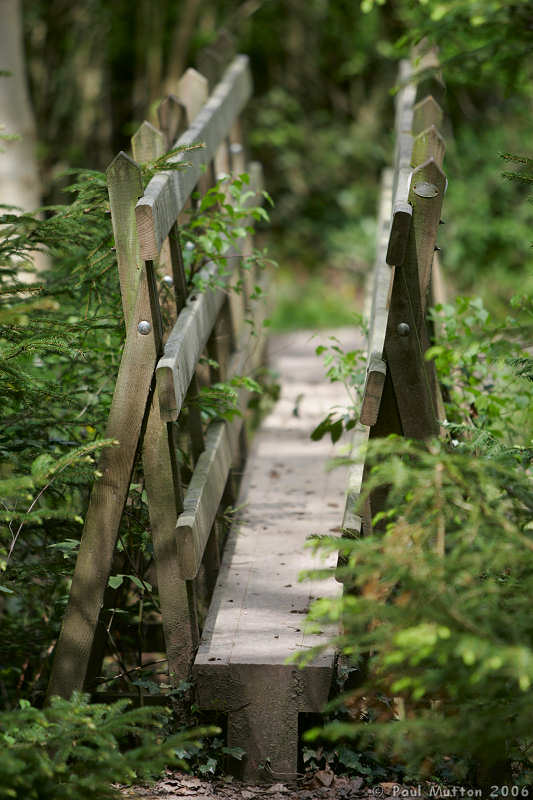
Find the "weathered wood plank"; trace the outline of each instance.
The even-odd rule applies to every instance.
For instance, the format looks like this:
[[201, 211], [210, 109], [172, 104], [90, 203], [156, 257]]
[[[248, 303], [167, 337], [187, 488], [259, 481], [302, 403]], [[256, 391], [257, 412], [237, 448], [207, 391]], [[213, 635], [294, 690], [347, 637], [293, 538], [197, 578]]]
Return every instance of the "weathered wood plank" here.
[[408, 202], [411, 169], [413, 105], [416, 92], [415, 86], [409, 82], [412, 72], [409, 62], [403, 61], [400, 65], [400, 77], [401, 86], [396, 99], [396, 117], [395, 121], [396, 145], [394, 163], [394, 171], [392, 207], [392, 219], [390, 225], [389, 241], [386, 254], [386, 263], [392, 266], [401, 265], [405, 257], [406, 245], [411, 223], [412, 209]]
[[388, 366], [391, 373], [403, 433], [405, 437], [422, 439], [439, 434], [438, 405], [435, 390], [434, 364], [425, 362], [424, 354], [429, 345], [425, 315], [425, 296], [422, 292], [429, 278], [440, 215], [445, 184], [445, 176], [435, 162], [431, 160], [414, 171], [409, 199], [414, 208], [413, 221], [404, 265], [396, 269], [386, 334], [385, 350]]
[[[186, 127], [190, 127], [202, 109], [206, 102], [209, 94], [209, 86], [207, 78], [202, 74], [193, 68], [189, 68], [182, 77], [179, 82], [178, 89], [178, 94], [186, 110], [186, 126], [179, 133], [183, 133]], [[212, 170], [208, 168], [198, 179], [197, 188], [201, 195], [205, 194], [211, 186], [211, 174]]]
[[179, 134], [186, 126], [184, 122], [186, 114], [186, 109], [184, 103], [175, 94], [170, 94], [162, 100], [157, 109], [157, 114], [160, 128], [165, 137], [167, 149], [171, 149], [173, 142], [178, 138]]
[[69, 698], [74, 690], [82, 690], [95, 632], [111, 567], [119, 525], [127, 495], [156, 362], [156, 353], [153, 334], [141, 335], [137, 328], [138, 320], [151, 320], [146, 275], [144, 270], [140, 280], [136, 303], [129, 326], [106, 429], [105, 437], [117, 440], [119, 444], [103, 452], [98, 465], [99, 476], [94, 482], [73, 577], [69, 600], [57, 646], [47, 697], [55, 695]]
[[[221, 289], [208, 290], [189, 298], [185, 307], [180, 314], [165, 346], [164, 354], [157, 365], [156, 374], [160, 402], [161, 418], [167, 422], [176, 420], [180, 411], [198, 360], [207, 342], [225, 298], [225, 292]], [[217, 266], [211, 263], [201, 271], [202, 280], [208, 281], [216, 276]]]
[[417, 94], [416, 100], [418, 101], [424, 98], [428, 95], [433, 95], [440, 103], [445, 95], [446, 89], [442, 76], [442, 72], [437, 48], [433, 46], [428, 48], [427, 43], [423, 40], [412, 51], [413, 67], [415, 75]]
[[147, 260], [156, 259], [162, 244], [202, 173], [202, 167], [212, 159], [219, 145], [228, 134], [235, 119], [251, 95], [251, 81], [247, 56], [238, 56], [228, 70], [190, 127], [178, 140], [177, 145], [205, 144], [205, 148], [177, 155], [174, 163], [190, 161], [192, 166], [180, 171], [169, 171], [158, 174], [152, 178], [136, 208], [136, 217], [142, 259]]
[[412, 154], [412, 165], [414, 169], [430, 159], [433, 159], [438, 166], [442, 168], [444, 156], [446, 148], [445, 141], [435, 125], [431, 125], [430, 127], [421, 132], [414, 138]]
[[135, 214], [135, 202], [143, 193], [141, 169], [125, 152], [121, 151], [113, 160], [107, 169], [106, 174], [108, 190], [110, 200], [111, 216], [116, 250], [124, 318], [127, 326], [133, 312], [138, 285], [143, 268], [137, 236]]
[[371, 426], [376, 423], [380, 405], [387, 369], [386, 363], [379, 357], [375, 354], [371, 354], [368, 365], [362, 406], [360, 416], [361, 423], [366, 426]]
[[209, 91], [207, 78], [199, 72], [193, 68], [188, 68], [180, 80], [178, 86], [178, 94], [180, 101], [184, 104], [187, 114], [188, 126], [194, 121], [205, 104]]
[[163, 155], [166, 148], [165, 135], [148, 121], [144, 121], [131, 138], [132, 148], [134, 159], [139, 163], [148, 163]]
[[[330, 631], [312, 634], [301, 624], [311, 597], [335, 596], [341, 588], [333, 581], [297, 581], [298, 572], [317, 563], [304, 543], [313, 531], [327, 531], [339, 525], [339, 511], [345, 497], [338, 471], [326, 472], [324, 467], [333, 450], [329, 441], [311, 442], [308, 434], [338, 398], [321, 379], [321, 363], [313, 364], [315, 344], [304, 334], [277, 340], [272, 349], [274, 365], [283, 375], [284, 395], [254, 439], [254, 453], [248, 461], [238, 503], [243, 510], [233, 525], [194, 669], [199, 706], [228, 710], [228, 741], [247, 750], [245, 771], [252, 780], [260, 762], [269, 756], [275, 776], [280, 772], [293, 774], [297, 767], [297, 712], [321, 710], [321, 704], [327, 698], [334, 659], [334, 651], [322, 652], [317, 661], [296, 673], [286, 661], [289, 655], [325, 641]], [[292, 413], [299, 395], [303, 395], [297, 417]], [[357, 345], [352, 332], [345, 345], [350, 349]]]
[[438, 129], [442, 125], [443, 117], [443, 111], [441, 107], [432, 96], [428, 96], [414, 105], [413, 112], [412, 132], [414, 137], [434, 124]]
[[382, 178], [382, 187], [378, 212], [377, 247], [373, 278], [373, 289], [371, 313], [369, 323], [367, 375], [363, 396], [360, 419], [363, 425], [372, 425], [376, 422], [386, 370], [383, 358], [390, 294], [395, 270], [386, 263], [385, 258], [390, 222], [392, 187], [393, 182], [391, 170], [384, 170]]
[[192, 580], [197, 576], [204, 552], [226, 483], [231, 466], [232, 454], [228, 434], [228, 427], [224, 421], [211, 424], [206, 435], [206, 447], [198, 461], [184, 500], [184, 510], [178, 521], [176, 529], [181, 578]]
[[413, 172], [410, 201], [415, 209], [414, 232], [417, 242], [417, 258], [422, 304], [422, 312], [424, 316], [427, 308], [427, 295], [431, 278], [431, 271], [440, 219], [443, 199], [446, 186], [446, 178], [440, 167], [433, 158], [429, 158]]
[[[201, 563], [204, 551], [222, 499], [230, 471], [238, 456], [240, 448], [239, 438], [243, 427], [245, 410], [250, 392], [241, 387], [238, 391], [238, 407], [242, 416], [236, 416], [230, 421], [213, 422], [207, 432], [205, 450], [200, 457], [184, 499], [184, 510], [178, 520], [176, 528], [181, 573], [182, 577], [190, 580], [196, 577]], [[248, 331], [243, 336], [238, 350], [233, 354], [228, 369], [228, 378], [245, 373], [249, 374], [257, 364], [257, 338], [253, 333]]]
[[177, 502], [170, 458], [169, 447], [174, 444], [169, 442], [167, 427], [160, 419], [158, 399], [154, 396], [144, 438], [142, 454], [152, 539], [154, 550], [158, 591], [160, 600], [170, 682], [175, 686], [188, 675], [193, 659], [198, 634], [194, 608], [191, 614], [189, 593], [179, 567], [179, 557], [175, 534], [176, 521], [181, 510]]

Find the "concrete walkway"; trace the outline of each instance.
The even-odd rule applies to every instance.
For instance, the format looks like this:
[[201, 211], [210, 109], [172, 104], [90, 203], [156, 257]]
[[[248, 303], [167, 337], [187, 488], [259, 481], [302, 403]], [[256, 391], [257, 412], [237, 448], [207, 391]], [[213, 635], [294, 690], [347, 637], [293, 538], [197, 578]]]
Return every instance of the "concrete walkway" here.
[[345, 469], [326, 470], [332, 455], [347, 451], [346, 443], [333, 447], [328, 436], [317, 443], [310, 440], [310, 433], [334, 405], [346, 405], [344, 386], [327, 381], [322, 359], [314, 353], [318, 344], [327, 344], [333, 332], [348, 350], [361, 346], [356, 331], [344, 329], [315, 335], [305, 332], [271, 337], [269, 365], [280, 374], [281, 397], [256, 434], [244, 476], [239, 503], [243, 508], [232, 528], [194, 668], [200, 706], [228, 711], [228, 745], [243, 747], [247, 753], [241, 773], [247, 778], [285, 779], [297, 771], [298, 747], [298, 713], [319, 711], [327, 700], [333, 675], [334, 653], [328, 648], [303, 670], [286, 664], [287, 658], [326, 642], [331, 631], [305, 633], [305, 614], [316, 597], [335, 597], [341, 589], [336, 580], [299, 582], [301, 572], [324, 564], [305, 544], [311, 534], [326, 534], [339, 531], [342, 520], [346, 482]]

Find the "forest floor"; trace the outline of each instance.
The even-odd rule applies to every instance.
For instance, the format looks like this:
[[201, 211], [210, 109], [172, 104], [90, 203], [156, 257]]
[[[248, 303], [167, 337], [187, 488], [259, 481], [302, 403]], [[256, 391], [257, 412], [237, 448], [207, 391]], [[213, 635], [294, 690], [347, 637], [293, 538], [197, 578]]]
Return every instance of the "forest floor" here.
[[382, 782], [369, 787], [361, 777], [335, 776], [331, 770], [320, 770], [305, 776], [300, 780], [290, 783], [260, 784], [247, 784], [228, 776], [209, 780], [195, 777], [183, 772], [169, 770], [165, 777], [152, 786], [145, 788], [135, 787], [122, 790], [123, 797], [133, 800], [362, 800], [369, 798], [419, 797], [423, 796], [417, 787], [408, 787], [392, 782]]

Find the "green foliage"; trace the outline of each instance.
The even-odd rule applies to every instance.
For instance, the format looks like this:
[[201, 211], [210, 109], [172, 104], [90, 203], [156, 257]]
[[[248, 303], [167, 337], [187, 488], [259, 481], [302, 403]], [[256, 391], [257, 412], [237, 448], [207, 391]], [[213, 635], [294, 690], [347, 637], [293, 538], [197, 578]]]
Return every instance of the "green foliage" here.
[[360, 293], [357, 280], [344, 273], [327, 271], [320, 275], [313, 275], [299, 268], [289, 268], [280, 261], [280, 267], [276, 274], [276, 279], [272, 287], [273, 299], [273, 309], [271, 317], [271, 326], [273, 331], [282, 332], [305, 329], [312, 330], [350, 325], [354, 325], [354, 309], [360, 304]]
[[[319, 424], [311, 434], [311, 438], [316, 441], [329, 433], [334, 444], [340, 438], [344, 431], [349, 431], [354, 428], [358, 420], [364, 382], [364, 365], [366, 359], [362, 350], [344, 351], [337, 337], [330, 336], [331, 344], [327, 346], [320, 345], [316, 349], [317, 356], [324, 356], [324, 365], [326, 369], [326, 376], [331, 383], [339, 382], [343, 384], [347, 397], [347, 406], [333, 409]], [[360, 325], [363, 320], [359, 319]]]
[[74, 695], [71, 701], [53, 697], [50, 707], [40, 710], [23, 700], [16, 711], [0, 713], [0, 797], [33, 800], [81, 800], [87, 798], [120, 798], [117, 784], [156, 778], [167, 765], [183, 767], [185, 763], [179, 753], [188, 748], [201, 748], [200, 737], [218, 732], [215, 728], [184, 731], [169, 737], [164, 736], [169, 714], [165, 709], [152, 706], [131, 710], [127, 709], [128, 701], [121, 701], [109, 706], [98, 704], [90, 705], [86, 696]]
[[454, 303], [435, 309], [432, 316], [441, 332], [439, 343], [428, 350], [426, 357], [435, 361], [440, 380], [445, 391], [448, 426], [457, 432], [459, 439], [466, 434], [470, 441], [477, 440], [484, 451], [489, 447], [510, 448], [524, 441], [524, 431], [533, 431], [533, 396], [531, 382], [523, 379], [528, 375], [529, 358], [521, 343], [530, 340], [533, 329], [533, 310], [530, 297], [516, 297], [513, 302], [515, 314], [498, 321], [487, 311], [480, 298], [466, 298], [459, 295]]
[[[533, 586], [533, 562], [531, 465], [533, 436], [531, 358], [522, 345], [531, 333], [531, 297], [515, 298], [514, 315], [496, 323], [479, 298], [461, 298], [433, 314], [440, 342], [429, 351], [447, 393], [448, 440], [421, 443], [396, 437], [370, 441], [364, 457], [369, 470], [356, 511], [361, 514], [366, 500], [378, 488], [388, 487], [384, 507], [374, 516], [372, 533], [358, 539], [340, 539], [340, 549], [347, 565], [337, 568], [348, 589], [338, 601], [317, 601], [311, 611], [311, 619], [318, 623], [343, 621], [343, 631], [335, 642], [355, 669], [359, 686], [341, 699], [347, 714], [332, 721], [319, 733], [341, 743], [354, 738], [357, 751], [369, 749], [401, 766], [409, 779], [437, 776], [480, 783], [509, 779], [511, 762], [524, 785], [533, 779], [528, 710], [533, 689], [533, 650], [528, 598]], [[339, 539], [325, 537], [315, 544], [329, 551], [339, 549]]]
[[[220, 287], [227, 290], [229, 277], [237, 271], [241, 277], [232, 285], [232, 291], [242, 292], [245, 272], [260, 271], [277, 265], [266, 253], [254, 249], [244, 257], [237, 251], [245, 239], [255, 231], [251, 221], [269, 222], [268, 211], [258, 203], [260, 197], [273, 204], [267, 192], [262, 191], [259, 196], [250, 187], [250, 177], [246, 172], [236, 177], [223, 176], [201, 197], [196, 194], [197, 206], [189, 212], [189, 218], [181, 231], [186, 275], [191, 292], [204, 291], [208, 288]], [[207, 276], [204, 267], [211, 263], [216, 264], [216, 271]], [[261, 286], [254, 286], [256, 298], [261, 294]]]
[[[406, 30], [405, 36], [399, 45], [415, 44], [424, 38], [439, 46], [439, 59], [447, 74], [456, 82], [488, 88], [495, 83], [507, 89], [523, 90], [531, 76], [527, 58], [532, 42], [531, 23], [532, 19], [531, 4], [526, 0], [440, 0], [419, 0], [415, 3], [405, 2], [400, 3], [397, 12]], [[366, 11], [373, 6], [372, 0], [365, 0]]]
[[[439, 441], [426, 445], [397, 438], [373, 444], [367, 455], [372, 471], [363, 495], [386, 483], [390, 488], [386, 507], [381, 517], [387, 528], [355, 541], [345, 540], [341, 546], [349, 565], [343, 571], [354, 589], [335, 605], [317, 604], [312, 617], [344, 618], [344, 634], [338, 643], [362, 671], [362, 687], [344, 701], [357, 710], [364, 695], [367, 721], [330, 724], [326, 732], [335, 738], [342, 736], [356, 737], [360, 747], [371, 742], [380, 752], [401, 761], [410, 776], [428, 776], [442, 768], [444, 757], [453, 759], [457, 779], [466, 777], [468, 770], [513, 761], [522, 763], [522, 780], [531, 780], [529, 712], [533, 674], [532, 630], [527, 600], [533, 578], [531, 519], [533, 499], [529, 477], [508, 457], [475, 457], [469, 452], [455, 452]], [[401, 710], [395, 722], [390, 707], [393, 696]]]
[[[5, 235], [0, 243], [0, 259], [4, 268], [0, 277], [0, 390], [4, 410], [0, 447], [0, 599], [4, 637], [0, 684], [8, 705], [14, 705], [20, 697], [39, 701], [48, 678], [52, 649], [58, 634], [95, 469], [94, 456], [104, 448], [115, 445], [104, 433], [123, 342], [122, 309], [104, 174], [93, 171], [79, 172], [68, 190], [73, 202], [44, 209], [44, 218], [7, 210], [0, 219]], [[160, 620], [159, 599], [152, 587], [153, 552], [142, 469], [137, 465], [120, 530], [116, 557], [107, 595], [112, 607], [111, 620], [121, 629], [115, 636], [110, 622], [109, 640], [122, 682], [131, 686], [130, 662], [120, 651], [139, 652], [147, 624]], [[269, 260], [256, 250], [240, 265], [224, 254], [229, 245], [238, 245], [251, 230], [248, 219], [265, 220], [269, 217], [249, 189], [249, 177], [245, 174], [232, 181], [226, 176], [200, 201], [181, 230], [183, 241], [194, 245], [192, 251], [186, 247], [188, 291], [195, 294], [217, 285], [227, 290], [229, 274], [262, 269]], [[260, 393], [260, 385], [245, 374], [203, 389], [198, 398], [204, 424], [240, 413], [237, 389]], [[53, 266], [39, 275], [40, 284], [20, 284], [16, 276], [21, 269], [31, 272], [33, 253], [45, 249]], [[142, 168], [145, 182], [156, 169], [174, 168], [179, 148]], [[191, 458], [181, 438], [178, 443], [181, 453], [182, 480], [186, 483], [191, 475]], [[243, 280], [233, 283], [231, 291], [243, 292]], [[207, 263], [211, 263], [210, 280], [202, 280]], [[163, 313], [168, 286], [161, 284]], [[100, 679], [109, 679], [109, 664]], [[150, 669], [140, 677], [152, 678]], [[254, 295], [260, 295], [259, 279]]]

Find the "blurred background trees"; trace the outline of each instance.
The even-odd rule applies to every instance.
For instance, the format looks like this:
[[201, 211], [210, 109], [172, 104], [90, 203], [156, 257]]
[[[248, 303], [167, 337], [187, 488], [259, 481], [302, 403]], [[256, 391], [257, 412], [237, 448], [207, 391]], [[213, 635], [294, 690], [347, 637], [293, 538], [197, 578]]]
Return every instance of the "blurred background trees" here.
[[256, 95], [247, 117], [255, 154], [265, 165], [267, 184], [276, 201], [272, 247], [282, 264], [280, 284], [286, 288], [275, 320], [282, 325], [293, 287], [301, 281], [323, 283], [308, 273], [327, 269], [337, 296], [341, 285], [349, 307], [329, 309], [327, 291], [319, 305], [309, 295], [308, 324], [329, 323], [336, 312], [346, 322], [355, 291], [372, 260], [375, 209], [380, 169], [390, 161], [393, 94], [398, 59], [422, 35], [439, 44], [447, 86], [446, 105], [451, 131], [447, 169], [451, 179], [447, 204], [450, 226], [443, 237], [445, 267], [462, 289], [479, 283], [480, 276], [495, 272], [501, 285], [520, 282], [529, 246], [530, 207], [519, 203], [522, 188], [500, 181], [499, 152], [527, 150], [532, 137], [530, 106], [533, 11], [527, 0], [366, 0], [362, 4], [338, 0], [203, 0], [113, 1], [25, 0], [22, 7], [30, 91], [38, 130], [38, 155], [47, 201], [58, 200], [61, 183], [54, 180], [67, 165], [104, 169], [143, 118], [152, 118], [155, 102], [173, 89], [184, 68], [193, 65], [214, 75], [223, 64], [221, 37], [231, 38], [237, 50], [250, 54]]

